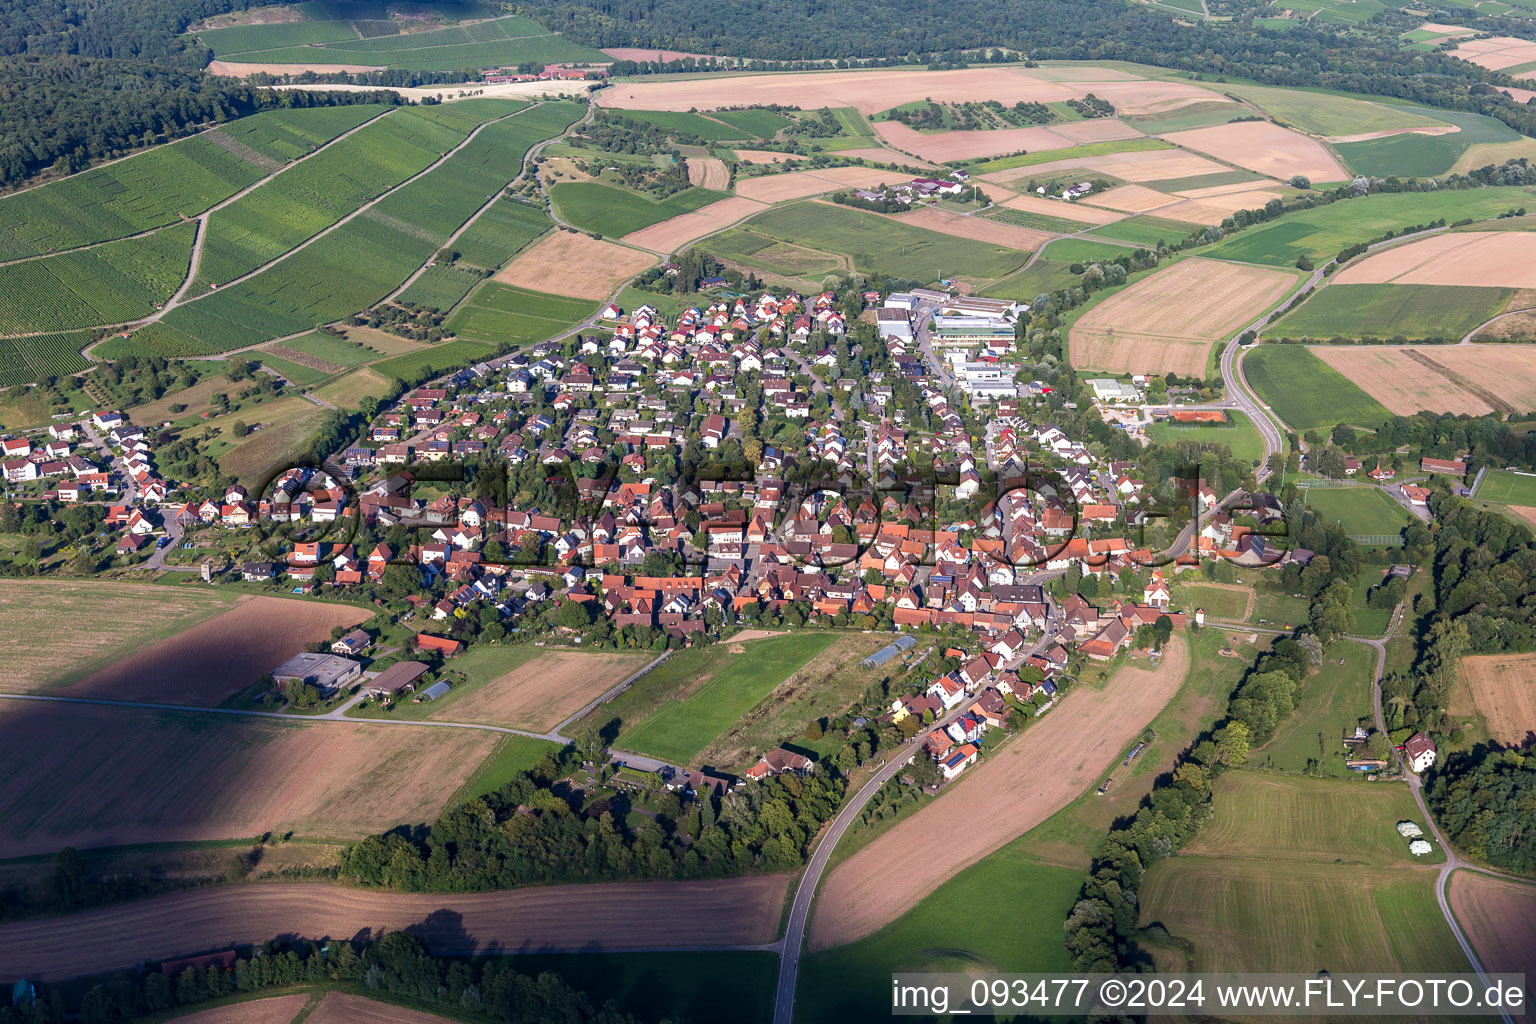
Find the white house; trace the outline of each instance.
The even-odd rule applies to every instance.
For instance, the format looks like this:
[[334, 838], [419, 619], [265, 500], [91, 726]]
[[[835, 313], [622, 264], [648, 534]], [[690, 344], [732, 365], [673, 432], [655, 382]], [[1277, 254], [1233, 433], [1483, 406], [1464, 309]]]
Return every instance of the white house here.
[[1416, 774], [1421, 773], [1435, 763], [1437, 751], [1432, 741], [1423, 732], [1415, 732], [1405, 743], [1403, 749], [1405, 757], [1410, 768]]

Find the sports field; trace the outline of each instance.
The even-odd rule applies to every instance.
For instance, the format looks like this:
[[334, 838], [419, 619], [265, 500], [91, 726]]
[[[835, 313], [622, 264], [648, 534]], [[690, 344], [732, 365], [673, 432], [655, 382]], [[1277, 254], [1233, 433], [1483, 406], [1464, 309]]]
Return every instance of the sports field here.
[[1177, 941], [1189, 941], [1193, 971], [1465, 971], [1468, 965], [1435, 902], [1433, 869], [1415, 864], [1394, 825], [1405, 818], [1424, 824], [1407, 789], [1391, 785], [1368, 786], [1341, 781], [1258, 775], [1230, 770], [1216, 784], [1214, 821], [1182, 852], [1149, 868], [1141, 888], [1141, 925], [1162, 924]]
[[1513, 292], [1507, 287], [1457, 287], [1421, 284], [1348, 284], [1341, 275], [1335, 282], [1318, 290], [1302, 304], [1264, 330], [1267, 337], [1327, 339], [1338, 337], [1356, 339], [1364, 337], [1457, 340], [1501, 311], [1508, 305]]
[[[1071, 356], [1074, 367], [1133, 373], [1168, 373], [1203, 377], [1211, 343], [1232, 335], [1281, 298], [1296, 280], [1290, 273], [1192, 258], [1151, 274], [1090, 308], [1071, 328]], [[1200, 302], [1189, 301], [1192, 294], [1201, 296]]]
[[1395, 413], [1409, 415], [1420, 410], [1481, 415], [1494, 411], [1509, 413], [1536, 410], [1536, 379], [1529, 372], [1536, 354], [1536, 346], [1508, 344], [1471, 344], [1430, 346], [1331, 346], [1313, 350], [1322, 360], [1351, 379]]
[[[685, 765], [721, 733], [765, 699], [788, 678], [831, 646], [837, 637], [831, 634], [798, 633], [736, 645], [720, 644], [678, 653], [646, 677], [647, 686], [664, 687], [671, 680], [687, 680], [684, 686], [634, 725], [627, 721], [614, 746], [664, 758], [674, 764]], [[595, 712], [600, 720], [608, 714], [606, 707]]]
[[1305, 491], [1307, 505], [1324, 520], [1340, 523], [1349, 535], [1374, 535], [1395, 534], [1415, 520], [1408, 511], [1376, 486], [1311, 488]]
[[1289, 214], [1273, 222], [1250, 227], [1201, 252], [1207, 257], [1288, 267], [1304, 254], [1319, 265], [1347, 246], [1381, 236], [1387, 231], [1444, 218], [1450, 223], [1467, 217], [1476, 220], [1492, 218], [1510, 209], [1531, 204], [1532, 194], [1522, 187], [1502, 186], [1479, 189], [1410, 193], [1376, 194]]
[[1526, 473], [1490, 470], [1483, 478], [1473, 497], [1479, 500], [1502, 504], [1522, 506], [1536, 506], [1536, 476]]
[[1228, 411], [1229, 425], [1185, 425], [1167, 421], [1153, 424], [1148, 430], [1149, 435], [1155, 442], [1168, 443], [1185, 441], [1228, 445], [1235, 460], [1256, 461], [1264, 456], [1264, 441], [1249, 418], [1241, 411]]
[[1302, 430], [1334, 426], [1341, 422], [1374, 427], [1391, 416], [1387, 408], [1303, 346], [1267, 344], [1253, 347], [1243, 356], [1242, 370], [1248, 382], [1265, 402], [1291, 429]]

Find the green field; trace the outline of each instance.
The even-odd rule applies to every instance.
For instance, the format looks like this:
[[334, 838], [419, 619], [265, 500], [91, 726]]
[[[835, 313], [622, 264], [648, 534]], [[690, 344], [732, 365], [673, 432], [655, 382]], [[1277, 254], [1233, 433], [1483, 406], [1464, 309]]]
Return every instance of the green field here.
[[1250, 751], [1249, 764], [1255, 767], [1297, 773], [1310, 771], [1338, 779], [1359, 775], [1347, 768], [1342, 737], [1352, 734], [1358, 723], [1372, 718], [1372, 681], [1376, 656], [1374, 649], [1358, 643], [1338, 642], [1329, 649], [1322, 665], [1305, 678], [1296, 695], [1296, 709], [1281, 723], [1273, 737], [1264, 745]]
[[1051, 150], [1006, 157], [981, 162], [972, 166], [972, 173], [983, 174], [1069, 159], [1107, 155], [1118, 153], [1171, 149], [1171, 144], [1152, 138], [1134, 139], [1091, 143], [1075, 147], [1069, 150]]
[[597, 182], [577, 182], [554, 185], [549, 192], [558, 216], [582, 230], [611, 237], [621, 236], [726, 198], [726, 194], [698, 187], [688, 188], [663, 200], [653, 200], [633, 191]]
[[[1062, 217], [1049, 216], [1028, 211], [997, 207], [983, 215], [989, 219], [1030, 228], [1064, 234], [1072, 234], [1088, 229], [1091, 225], [1085, 222], [1069, 220]], [[1063, 204], [1063, 212], [1068, 212], [1071, 208]]]
[[1320, 136], [1341, 136], [1396, 129], [1441, 126], [1447, 122], [1437, 112], [1433, 115], [1369, 100], [1315, 90], [1229, 84], [1223, 85], [1223, 91], [1248, 101], [1284, 124]]
[[1098, 262], [1110, 262], [1121, 256], [1128, 256], [1134, 251], [1134, 247], [1117, 245], [1085, 238], [1064, 238], [1048, 242], [1041, 255], [1060, 263], [1080, 263], [1085, 265]]
[[1078, 283], [1079, 275], [1072, 274], [1068, 263], [1042, 257], [1036, 260], [1027, 268], [984, 289], [982, 294], [991, 297], [1017, 297], [1031, 302], [1041, 294], [1070, 287]]
[[139, 238], [118, 240], [87, 249], [0, 266], [0, 335], [50, 332], [126, 322], [148, 315], [172, 296], [186, 277], [197, 224], [184, 221]]
[[212, 132], [186, 139], [58, 181], [0, 199], [0, 260], [10, 260], [120, 238], [165, 225], [202, 212], [280, 167], [385, 110], [381, 105], [358, 105], [342, 107], [268, 111], [230, 122]]
[[1283, 266], [1288, 266], [1304, 255], [1320, 265], [1349, 245], [1368, 241], [1389, 231], [1437, 220], [1486, 219], [1531, 202], [1534, 194], [1524, 187], [1502, 186], [1477, 189], [1428, 192], [1375, 194], [1293, 213], [1266, 224], [1246, 229], [1200, 252], [1210, 258]]
[[[1003, 277], [1025, 264], [1029, 254], [1007, 247], [934, 232], [879, 215], [823, 203], [800, 203], [772, 209], [743, 224], [744, 231], [830, 254], [847, 254], [860, 272], [881, 272], [914, 280], [931, 281], [939, 274], [987, 279]], [[715, 238], [704, 241], [703, 247], [715, 252]]]
[[1444, 855], [1415, 860], [1394, 828], [1399, 819], [1425, 824], [1407, 788], [1394, 784], [1369, 785], [1229, 770], [1214, 786], [1215, 819], [1179, 854], [1150, 867], [1140, 893], [1141, 925], [1162, 924], [1176, 940], [1189, 942], [1190, 969], [1198, 971], [1465, 971], [1468, 965], [1435, 902], [1433, 864]]
[[1500, 504], [1523, 506], [1536, 506], [1536, 476], [1506, 471], [1490, 470], [1484, 477], [1473, 497], [1479, 500]]
[[259, 357], [262, 364], [279, 373], [288, 381], [308, 388], [333, 375], [329, 372], [296, 363], [278, 356], [264, 354]]
[[1226, 444], [1235, 459], [1256, 462], [1264, 457], [1264, 441], [1247, 415], [1239, 411], [1229, 411], [1230, 425], [1183, 425], [1167, 421], [1153, 424], [1147, 432], [1154, 442], [1167, 443], [1183, 441]]
[[[380, 119], [209, 216], [198, 279], [206, 285], [231, 281], [274, 259], [440, 159], [442, 154], [460, 143], [474, 126], [460, 130], [421, 116], [413, 108], [403, 108]], [[484, 110], [487, 119], [515, 112], [526, 104], [507, 102], [504, 107]]]
[[747, 134], [751, 138], [771, 138], [784, 128], [794, 123], [791, 119], [774, 111], [763, 109], [747, 109], [734, 111], [715, 111], [709, 115], [712, 119], [723, 122]]
[[[384, 197], [370, 209], [238, 285], [229, 286], [178, 307], [153, 331], [140, 331], [132, 340], [144, 349], [168, 355], [230, 350], [301, 332], [347, 317], [378, 302], [426, 262], [457, 228], [515, 175], [529, 146], [557, 134], [581, 113], [575, 103], [555, 102], [533, 107], [485, 128], [457, 152], [426, 173]], [[477, 116], [475, 99], [427, 110], [458, 120]]]
[[1514, 292], [1506, 288], [1387, 284], [1331, 284], [1316, 291], [1311, 297], [1265, 330], [1265, 336], [1325, 340], [1338, 337], [1356, 339], [1364, 337], [1457, 340], [1504, 309]]
[[682, 953], [632, 953], [526, 954], [507, 959], [505, 964], [528, 975], [552, 972], [586, 995], [594, 1007], [613, 999], [621, 1009], [644, 1021], [674, 1020], [702, 1024], [766, 1024], [771, 1020], [779, 960], [774, 953], [759, 951], [691, 951]]
[[534, 292], [491, 281], [460, 307], [448, 321], [448, 328], [466, 339], [493, 342], [536, 342], [556, 335], [592, 314], [597, 304], [591, 300], [566, 298]]
[[559, 744], [520, 735], [504, 735], [489, 756], [478, 765], [474, 773], [445, 805], [451, 807], [500, 789], [520, 773], [532, 769], [546, 756], [558, 753]]
[[1194, 224], [1150, 216], [1137, 216], [1092, 229], [1086, 234], [1090, 237], [1111, 238], [1135, 243], [1149, 247], [1155, 247], [1159, 241], [1172, 243], [1181, 241], [1190, 235], [1203, 230], [1203, 225]]
[[1243, 358], [1243, 372], [1248, 382], [1258, 394], [1289, 427], [1298, 431], [1334, 426], [1341, 422], [1362, 426], [1374, 427], [1392, 416], [1388, 410], [1345, 377], [1324, 363], [1301, 345], [1262, 344], [1251, 348]]
[[544, 209], [529, 202], [508, 197], [491, 206], [464, 231], [454, 243], [462, 261], [486, 270], [497, 270], [516, 253], [550, 228], [552, 223]]
[[396, 32], [359, 38], [349, 21], [321, 21], [242, 26], [206, 31], [195, 35], [221, 59], [235, 62], [270, 63], [351, 64], [414, 71], [448, 71], [493, 66], [513, 66], [527, 62], [608, 61], [602, 52], [555, 35], [529, 19], [515, 16], [413, 33]]
[[[726, 119], [689, 112], [612, 109], [611, 114], [701, 137], [707, 142], [738, 141], [759, 137], [757, 133]], [[761, 111], [774, 117], [771, 112]]]
[[1182, 608], [1191, 613], [1196, 608], [1202, 608], [1209, 619], [1231, 622], [1245, 622], [1249, 597], [1249, 593], [1246, 589], [1235, 586], [1180, 582], [1176, 579], [1171, 589], [1176, 608]]
[[685, 764], [723, 731], [758, 704], [791, 675], [829, 647], [838, 638], [833, 634], [798, 633], [751, 641], [742, 654], [731, 654], [725, 644], [682, 651], [647, 675], [646, 684], [660, 687], [673, 678], [691, 680], [678, 700], [672, 700], [634, 724], [627, 723], [614, 745]]
[[382, 354], [355, 343], [325, 332], [313, 332], [309, 334], [282, 342], [284, 347], [313, 356], [321, 360], [347, 368], [353, 368], [381, 358]]
[[473, 364], [491, 357], [493, 351], [484, 344], [467, 340], [460, 340], [428, 346], [421, 351], [398, 356], [374, 364], [371, 368], [389, 378], [416, 379], [427, 371], [442, 372], [462, 366]]
[[1340, 523], [1348, 534], [1357, 536], [1395, 534], [1415, 520], [1409, 512], [1379, 488], [1372, 486], [1308, 488], [1304, 491], [1308, 506], [1324, 520]]
[[1336, 145], [1336, 149], [1350, 167], [1358, 173], [1367, 175], [1432, 176], [1447, 173], [1467, 149], [1473, 144], [1515, 142], [1523, 137], [1495, 118], [1473, 113], [1436, 110], [1433, 117], [1456, 125], [1460, 130], [1454, 133], [1434, 136], [1407, 134]]

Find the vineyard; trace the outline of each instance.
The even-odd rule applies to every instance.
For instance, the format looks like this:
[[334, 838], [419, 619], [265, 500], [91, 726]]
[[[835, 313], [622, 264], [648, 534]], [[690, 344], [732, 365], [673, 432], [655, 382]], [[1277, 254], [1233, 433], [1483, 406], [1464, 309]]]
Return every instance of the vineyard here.
[[61, 376], [87, 369], [90, 363], [80, 355], [80, 350], [90, 343], [91, 337], [86, 331], [34, 336], [23, 339], [0, 339], [0, 388], [54, 376]]
[[[208, 218], [208, 233], [199, 270], [199, 282], [211, 286], [238, 278], [282, 255], [374, 198], [427, 167], [463, 139], [467, 132], [444, 126], [408, 107], [382, 118], [258, 188]], [[499, 104], [502, 114], [518, 109], [519, 103]]]
[[0, 266], [0, 336], [64, 330], [125, 322], [148, 315], [171, 296], [186, 277], [196, 225], [188, 222], [168, 227], [146, 237], [109, 243], [70, 253]]
[[399, 301], [444, 312], [451, 309], [467, 295], [470, 290], [483, 279], [480, 274], [451, 265], [440, 265], [429, 268], [401, 294]]
[[[0, 260], [10, 260], [97, 243], [153, 229], [199, 213], [261, 179], [266, 171], [204, 135], [186, 139], [56, 182], [0, 199]], [[269, 111], [226, 124], [219, 132], [271, 160], [286, 161], [302, 145], [305, 153], [379, 112], [382, 107], [361, 105], [348, 107]]]
[[[157, 348], [187, 338], [203, 342], [219, 351], [256, 345], [347, 317], [380, 301], [428, 259], [458, 227], [516, 174], [530, 145], [559, 132], [578, 117], [582, 108], [573, 103], [550, 103], [487, 127], [474, 141], [423, 176], [384, 198], [365, 216], [354, 219], [239, 285], [231, 286], [181, 306], [167, 315], [163, 325], [177, 334], [155, 329], [143, 344]], [[423, 108], [434, 113], [447, 108]]]
[[454, 244], [463, 261], [486, 270], [497, 270], [517, 252], [549, 229], [552, 223], [543, 207], [506, 197], [493, 206], [464, 231]]

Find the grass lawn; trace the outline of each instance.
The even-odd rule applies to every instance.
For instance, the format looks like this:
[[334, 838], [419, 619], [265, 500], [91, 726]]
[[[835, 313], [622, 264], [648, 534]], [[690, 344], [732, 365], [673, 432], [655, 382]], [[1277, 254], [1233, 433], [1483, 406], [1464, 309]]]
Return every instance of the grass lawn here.
[[1490, 471], [1485, 475], [1474, 496], [1478, 500], [1501, 504], [1524, 506], [1536, 506], [1536, 476], [1505, 471]]
[[419, 379], [425, 374], [444, 372], [461, 366], [473, 364], [491, 357], [492, 349], [478, 342], [469, 340], [460, 340], [436, 344], [373, 364], [371, 368], [386, 378]]
[[1405, 509], [1379, 488], [1362, 486], [1331, 488], [1309, 488], [1304, 491], [1308, 506], [1324, 519], [1341, 523], [1346, 531], [1353, 536], [1393, 534], [1415, 521]]
[[1191, 615], [1195, 608], [1203, 608], [1208, 618], [1231, 622], [1244, 622], [1247, 614], [1249, 595], [1249, 588], [1205, 583], [1182, 583], [1175, 581], [1172, 590], [1176, 608], [1181, 608]]
[[1299, 431], [1335, 426], [1341, 422], [1374, 428], [1392, 416], [1387, 409], [1344, 376], [1330, 367], [1303, 346], [1263, 344], [1251, 348], [1243, 358], [1242, 368], [1248, 382], [1289, 428]]
[[1288, 624], [1293, 625], [1307, 620], [1311, 603], [1304, 597], [1299, 597], [1276, 590], [1258, 589], [1256, 595], [1253, 619], [1256, 624], [1262, 619], [1265, 625], [1278, 624], [1283, 627]]
[[[832, 645], [837, 635], [800, 632], [755, 641], [742, 645], [745, 653], [731, 654], [729, 642], [682, 651], [641, 679], [650, 693], [661, 692], [669, 681], [678, 686], [663, 703], [636, 724], [626, 722], [614, 745], [685, 764], [724, 731], [764, 700], [788, 677]], [[616, 700], [597, 712], [606, 717], [620, 701]], [[641, 688], [638, 684], [619, 699]]]
[[971, 173], [983, 174], [1069, 159], [1107, 155], [1118, 153], [1161, 150], [1173, 148], [1170, 144], [1157, 139], [1145, 138], [1090, 143], [1067, 150], [1048, 150], [984, 161], [971, 167]]
[[496, 746], [454, 796], [445, 806], [450, 807], [482, 795], [498, 790], [519, 773], [533, 768], [545, 756], [556, 752], [561, 748], [559, 744], [529, 737], [508, 734], [501, 737]]
[[325, 380], [334, 374], [307, 366], [276, 356], [264, 353], [259, 355], [260, 362], [265, 366], [275, 371], [292, 384], [306, 388]]
[[1351, 605], [1355, 621], [1355, 632], [1367, 636], [1379, 637], [1385, 633], [1390, 623], [1392, 609], [1379, 609], [1369, 607], [1366, 602], [1368, 591], [1382, 581], [1383, 575], [1374, 567], [1365, 567], [1357, 577], [1354, 588], [1354, 599]]
[[766, 1024], [772, 1017], [779, 959], [773, 952], [745, 951], [690, 951], [677, 953], [668, 952], [549, 954], [529, 954], [503, 960], [509, 966], [530, 976], [552, 971], [587, 996], [594, 1007], [613, 999], [621, 1009], [642, 1020], [685, 1020], [697, 1024]]
[[1228, 425], [1181, 425], [1169, 421], [1153, 424], [1148, 432], [1152, 440], [1161, 443], [1184, 441], [1226, 444], [1235, 459], [1247, 461], [1258, 461], [1264, 457], [1264, 441], [1246, 414], [1238, 411], [1229, 411], [1228, 415], [1232, 422]]
[[1331, 284], [1316, 291], [1312, 296], [1263, 332], [1270, 337], [1329, 339], [1362, 337], [1457, 340], [1504, 309], [1514, 292], [1507, 288], [1388, 284]]
[[1069, 263], [1042, 257], [1020, 272], [996, 282], [980, 293], [986, 297], [1016, 297], [1031, 302], [1040, 294], [1068, 288], [1078, 283], [1079, 275], [1072, 274]]
[[1079, 263], [1086, 265], [1096, 262], [1109, 262], [1121, 256], [1128, 256], [1135, 250], [1131, 247], [1090, 240], [1086, 238], [1061, 238], [1048, 243], [1041, 255], [1059, 263]]
[[356, 408], [365, 396], [382, 397], [388, 389], [389, 381], [372, 369], [363, 368], [344, 375], [316, 390], [315, 394], [327, 401], [344, 408]]
[[1309, 133], [1325, 136], [1341, 136], [1401, 128], [1430, 127], [1446, 124], [1437, 111], [1433, 116], [1406, 108], [1327, 92], [1289, 88], [1226, 84], [1222, 90], [1251, 102], [1281, 122]]
[[[312, 434], [329, 411], [296, 395], [229, 412], [205, 421], [208, 426], [222, 431], [222, 440], [230, 446], [219, 451], [216, 456], [220, 470], [249, 486], [262, 484], [270, 473], [292, 462], [308, 446]], [[236, 421], [244, 421], [252, 430], [243, 438], [235, 438], [232, 427]], [[202, 427], [193, 426], [194, 436], [201, 436]]]
[[550, 189], [550, 195], [559, 217], [580, 229], [605, 236], [621, 236], [684, 213], [693, 211], [727, 197], [725, 193], [695, 187], [686, 189], [663, 200], [655, 200], [634, 191], [594, 181], [557, 184]]
[[553, 337], [595, 312], [596, 303], [592, 300], [572, 299], [530, 291], [493, 281], [478, 290], [457, 309], [447, 322], [448, 328], [469, 341], [532, 343]]
[[528, 646], [506, 646], [487, 644], [476, 644], [444, 666], [448, 675], [463, 675], [463, 682], [456, 681], [449, 693], [433, 701], [419, 704], [409, 699], [398, 702], [392, 711], [384, 712], [372, 704], [366, 709], [352, 709], [348, 717], [417, 720], [432, 718], [453, 720], [453, 703], [486, 683], [506, 675], [544, 653], [544, 649]]
[[1159, 241], [1173, 243], [1181, 241], [1191, 234], [1203, 230], [1201, 225], [1150, 216], [1136, 216], [1096, 228], [1086, 233], [1091, 237], [1111, 238], [1155, 248]]
[[282, 342], [283, 347], [312, 356], [325, 362], [348, 368], [353, 368], [383, 357], [385, 353], [322, 331], [315, 331], [297, 338]]
[[1297, 693], [1295, 711], [1282, 723], [1268, 743], [1251, 751], [1249, 763], [1256, 767], [1300, 773], [1311, 768], [1338, 779], [1354, 775], [1344, 764], [1346, 748], [1340, 740], [1362, 720], [1372, 718], [1372, 679], [1376, 656], [1373, 648], [1342, 640], [1326, 650], [1324, 663], [1303, 682]]
[[1524, 187], [1502, 186], [1488, 188], [1414, 193], [1380, 193], [1289, 214], [1277, 220], [1242, 231], [1200, 252], [1204, 257], [1278, 266], [1290, 266], [1303, 254], [1319, 265], [1347, 246], [1381, 236], [1387, 231], [1444, 218], [1450, 223], [1467, 217], [1475, 220], [1491, 218], [1511, 208], [1530, 205], [1534, 193]]

